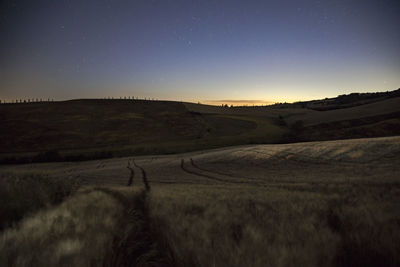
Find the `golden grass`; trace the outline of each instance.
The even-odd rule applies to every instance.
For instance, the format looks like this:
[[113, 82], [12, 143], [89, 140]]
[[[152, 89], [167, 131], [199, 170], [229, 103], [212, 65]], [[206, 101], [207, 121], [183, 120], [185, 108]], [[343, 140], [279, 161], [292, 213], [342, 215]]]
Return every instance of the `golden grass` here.
[[352, 184], [341, 184], [328, 186], [311, 184], [307, 186], [271, 186], [267, 187], [222, 185], [180, 185], [154, 186], [147, 196], [138, 188], [84, 188], [57, 207], [38, 212], [35, 216], [24, 219], [19, 226], [5, 230], [0, 237], [0, 264], [4, 266], [181, 266], [398, 266], [400, 259], [399, 201], [400, 187], [396, 185], [371, 186]]
[[[399, 199], [400, 187], [376, 189], [361, 188], [350, 186], [346, 188], [331, 188], [329, 193], [323, 188], [304, 188], [300, 189], [273, 187], [266, 188], [227, 186], [167, 186], [153, 188], [150, 204], [151, 220], [154, 228], [160, 227], [164, 236], [180, 266], [398, 266], [400, 259], [398, 252], [400, 248], [399, 207], [396, 203]], [[378, 197], [382, 192], [386, 192], [384, 197]]]
[[58, 207], [45, 211], [40, 212], [33, 217], [25, 219], [18, 228], [10, 229], [6, 230], [0, 238], [0, 261], [3, 266], [78, 266], [101, 265], [112, 250], [113, 238], [113, 233], [118, 230], [118, 222], [122, 213], [123, 207], [116, 200], [104, 193], [99, 191], [91, 191], [93, 192], [80, 193], [76, 196], [67, 200]]
[[77, 190], [79, 186], [79, 180], [72, 178], [58, 178], [46, 176], [39, 174], [30, 173], [26, 174], [22, 174], [0, 173], [0, 194], [1, 198], [0, 207], [0, 230], [15, 224], [25, 216], [35, 212], [39, 209], [60, 203], [65, 198]]
[[[146, 171], [151, 187], [150, 193], [142, 190], [140, 169], [135, 169], [135, 179], [131, 187], [117, 187], [107, 186], [82, 189], [59, 206], [42, 211], [22, 221], [19, 226], [7, 229], [0, 237], [0, 265], [36, 265], [57, 266], [61, 265], [150, 266], [400, 266], [400, 184], [398, 179], [400, 138], [387, 138], [308, 143], [288, 145], [272, 145], [237, 147], [200, 153], [135, 159], [136, 163]], [[129, 177], [125, 159], [114, 159], [100, 162], [43, 164], [35, 166], [43, 171], [52, 170], [52, 176], [73, 175], [82, 175], [98, 185], [102, 182], [127, 184]], [[36, 168], [32, 165], [2, 168], [7, 171], [18, 168], [18, 172], [31, 171]], [[100, 235], [99, 245], [88, 245], [97, 240], [95, 235]]]
[[34, 215], [26, 217], [19, 225], [5, 230], [0, 236], [0, 266], [7, 266], [154, 266], [170, 266], [171, 264], [166, 252], [160, 250], [149, 228], [150, 224], [147, 219], [146, 196], [140, 189], [116, 187], [109, 188], [103, 187], [83, 187], [77, 193], [58, 206], [50, 209], [40, 211]]

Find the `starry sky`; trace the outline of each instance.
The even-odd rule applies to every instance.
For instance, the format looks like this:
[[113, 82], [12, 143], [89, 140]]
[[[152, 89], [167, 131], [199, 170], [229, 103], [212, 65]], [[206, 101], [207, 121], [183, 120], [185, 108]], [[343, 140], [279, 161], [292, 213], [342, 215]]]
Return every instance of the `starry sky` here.
[[80, 98], [95, 98], [129, 96], [220, 104], [221, 102], [252, 104], [316, 99], [354, 92], [369, 92], [393, 90], [400, 87], [400, 1], [392, 0], [227, 0], [0, 0], [0, 99], [41, 98], [53, 98], [57, 100]]

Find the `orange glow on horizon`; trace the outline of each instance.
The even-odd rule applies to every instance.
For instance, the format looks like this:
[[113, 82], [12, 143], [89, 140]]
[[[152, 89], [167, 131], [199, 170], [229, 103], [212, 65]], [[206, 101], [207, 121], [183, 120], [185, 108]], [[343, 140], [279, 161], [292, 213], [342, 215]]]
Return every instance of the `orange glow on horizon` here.
[[205, 100], [201, 101], [198, 101], [202, 104], [217, 106], [226, 105], [231, 106], [260, 106], [271, 105], [277, 102], [272, 101], [258, 100], [257, 100]]

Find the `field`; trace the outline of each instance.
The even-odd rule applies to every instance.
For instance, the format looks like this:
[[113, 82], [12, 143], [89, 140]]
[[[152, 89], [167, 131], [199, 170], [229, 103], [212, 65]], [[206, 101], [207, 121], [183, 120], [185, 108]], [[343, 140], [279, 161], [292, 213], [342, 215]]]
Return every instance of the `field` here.
[[2, 123], [0, 130], [0, 163], [16, 163], [62, 161], [74, 161], [135, 155], [180, 153], [190, 151], [234, 145], [254, 143], [274, 143], [281, 142], [288, 129], [284, 126], [277, 123], [275, 118], [259, 116], [255, 114], [245, 114], [201, 113], [190, 110], [183, 103], [170, 101], [157, 101], [122, 99], [115, 100], [97, 99], [57, 102], [43, 102], [0, 105], [0, 119]]
[[[144, 156], [77, 162], [42, 163], [19, 165], [1, 165], [0, 172], [5, 176], [20, 177], [31, 174], [62, 180], [79, 180], [80, 188], [59, 204], [55, 204], [26, 216], [3, 231], [0, 237], [0, 265], [27, 266], [86, 266], [91, 265], [136, 266], [400, 266], [400, 234], [400, 137], [377, 138], [289, 144], [246, 145], [172, 155]], [[143, 181], [147, 181], [151, 188], [145, 189]]]
[[324, 100], [254, 107], [213, 106], [190, 103], [125, 99], [97, 99], [9, 104], [0, 104], [0, 193], [2, 201], [0, 205], [0, 266], [400, 266], [400, 109], [398, 91], [373, 94], [352, 94]]
[[76, 161], [131, 156], [179, 153], [237, 145], [289, 143], [304, 141], [316, 141], [355, 138], [393, 136], [400, 135], [400, 98], [396, 90], [394, 96], [386, 99], [381, 97], [369, 99], [367, 103], [361, 105], [358, 101], [346, 103], [346, 108], [336, 108], [328, 105], [324, 108], [335, 108], [321, 111], [312, 109], [306, 106], [323, 105], [324, 101], [312, 101], [301, 104], [288, 104], [253, 107], [227, 107], [168, 101], [158, 101], [123, 99], [88, 99], [54, 102], [43, 102], [8, 104], [0, 104], [0, 119], [2, 123], [0, 130], [0, 163], [17, 163], [67, 161]]

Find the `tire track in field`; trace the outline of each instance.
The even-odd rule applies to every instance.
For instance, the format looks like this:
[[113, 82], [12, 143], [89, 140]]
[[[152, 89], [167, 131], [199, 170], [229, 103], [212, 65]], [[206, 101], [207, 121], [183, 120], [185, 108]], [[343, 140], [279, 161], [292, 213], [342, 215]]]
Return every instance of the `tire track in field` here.
[[143, 167], [139, 166], [135, 161], [134, 158], [132, 161], [134, 166], [140, 169], [141, 171], [142, 176], [142, 180], [145, 186], [146, 191], [149, 192], [151, 189], [150, 185], [148, 181], [146, 172]]
[[[207, 178], [212, 180], [221, 182], [225, 183], [244, 184], [250, 184], [248, 183], [250, 182], [238, 181], [233, 181], [228, 179], [224, 179], [217, 177], [214, 175], [205, 174], [201, 169], [197, 169], [201, 171], [199, 172], [187, 167], [185, 164], [184, 159], [181, 159], [181, 165], [180, 165], [182, 170], [190, 174]], [[252, 184], [258, 185], [254, 182], [249, 183]], [[194, 165], [193, 167], [195, 167]]]
[[[213, 179], [214, 179], [228, 183], [241, 184], [245, 184], [254, 186], [265, 187], [263, 188], [273, 187], [284, 188], [290, 190], [298, 190], [299, 188], [303, 188], [310, 185], [310, 182], [298, 182], [293, 181], [271, 182], [265, 182], [256, 178], [247, 178], [239, 176], [230, 176], [226, 174], [227, 176], [237, 178], [246, 179], [246, 181], [240, 181], [228, 180], [219, 178], [212, 175], [196, 172], [196, 171], [189, 169], [183, 164], [184, 170], [192, 174]], [[191, 157], [191, 164], [193, 167], [206, 172], [213, 174], [213, 171], [207, 170], [203, 168], [198, 167], [198, 166]], [[214, 172], [218, 175], [220, 173]]]
[[131, 186], [133, 184], [134, 176], [135, 174], [134, 169], [131, 165], [131, 161], [129, 159], [128, 162], [127, 168], [128, 168], [130, 172], [130, 176], [128, 181], [127, 186]]
[[149, 193], [146, 189], [142, 189], [135, 197], [128, 197], [117, 191], [106, 187], [96, 187], [93, 189], [102, 192], [112, 197], [122, 205], [123, 209], [123, 214], [122, 219], [119, 223], [119, 230], [115, 233], [113, 242], [112, 249], [103, 262], [103, 266], [147, 266], [162, 267], [177, 266], [172, 250], [169, 245], [163, 242], [157, 229], [152, 228], [152, 223], [149, 214], [149, 210], [148, 197]]
[[245, 177], [229, 173], [207, 169], [199, 166], [194, 162], [193, 158], [190, 158], [191, 164], [193, 167], [202, 171], [214, 174], [225, 176], [232, 178], [236, 178], [255, 181], [260, 181], [260, 179], [252, 177]]
[[202, 167], [200, 167], [194, 162], [193, 158], [190, 158], [191, 165], [196, 168], [202, 171], [204, 171], [214, 173], [219, 175], [223, 175], [231, 177], [241, 178], [243, 177], [236, 176], [233, 174], [226, 173], [218, 171], [206, 169]]

